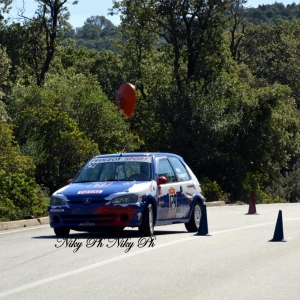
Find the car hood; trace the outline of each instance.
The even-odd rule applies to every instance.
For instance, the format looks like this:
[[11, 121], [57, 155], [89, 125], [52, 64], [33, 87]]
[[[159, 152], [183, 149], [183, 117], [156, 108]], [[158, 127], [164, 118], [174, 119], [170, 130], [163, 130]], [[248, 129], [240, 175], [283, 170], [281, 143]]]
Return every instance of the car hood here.
[[141, 182], [135, 181], [110, 181], [108, 182], [99, 182], [77, 183], [72, 183], [62, 188], [54, 193], [53, 195], [58, 196], [60, 195], [64, 198], [68, 200], [80, 200], [87, 197], [89, 198], [96, 199], [110, 200], [116, 197], [116, 196], [130, 193], [141, 194], [146, 194], [152, 192], [156, 189], [156, 182], [154, 181]]

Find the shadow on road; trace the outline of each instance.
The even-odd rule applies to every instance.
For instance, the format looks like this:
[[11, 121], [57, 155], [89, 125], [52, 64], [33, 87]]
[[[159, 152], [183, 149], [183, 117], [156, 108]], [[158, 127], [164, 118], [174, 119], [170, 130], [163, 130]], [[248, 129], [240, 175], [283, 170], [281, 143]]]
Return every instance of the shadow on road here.
[[[112, 231], [90, 232], [83, 232], [71, 231], [68, 237], [69, 238], [78, 238], [82, 239], [99, 238], [107, 239], [112, 238], [134, 238], [138, 239], [142, 237], [141, 236], [138, 230], [126, 230], [126, 229], [122, 231], [116, 231], [118, 230]], [[163, 231], [155, 230], [154, 235], [155, 236], [167, 235], [176, 234], [188, 234], [188, 232], [184, 230], [182, 231]], [[57, 237], [53, 232], [53, 235], [45, 236], [36, 236], [32, 238], [34, 239], [57, 239]]]

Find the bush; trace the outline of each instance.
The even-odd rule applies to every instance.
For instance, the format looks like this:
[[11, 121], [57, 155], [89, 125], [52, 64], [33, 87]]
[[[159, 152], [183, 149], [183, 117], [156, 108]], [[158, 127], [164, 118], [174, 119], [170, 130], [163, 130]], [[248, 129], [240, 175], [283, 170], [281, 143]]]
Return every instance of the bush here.
[[269, 184], [264, 191], [266, 194], [270, 195], [274, 199], [279, 198], [291, 203], [300, 202], [300, 185], [299, 181], [300, 175], [300, 160], [298, 160], [289, 170], [284, 173], [278, 172], [277, 176], [271, 179]]
[[264, 204], [277, 203], [282, 203], [287, 202], [282, 198], [278, 196], [279, 195], [274, 196], [263, 191], [259, 190], [257, 191], [256, 192], [256, 203]]
[[1, 191], [0, 198], [0, 221], [11, 221], [23, 219], [27, 216], [31, 215], [35, 217], [41, 217], [47, 215], [47, 203], [44, 199], [44, 194], [35, 182], [33, 178], [21, 173], [8, 173], [2, 170], [0, 172], [0, 187]]
[[36, 217], [45, 216], [47, 212], [47, 205], [45, 201], [43, 201], [42, 194], [38, 185], [36, 184], [34, 176], [35, 167], [31, 159], [27, 156], [21, 155], [19, 152], [18, 146], [15, 142], [12, 133], [11, 125], [4, 120], [0, 120], [0, 203], [0, 221], [11, 221], [21, 219], [29, 215], [33, 215]]
[[216, 181], [211, 181], [206, 177], [205, 177], [202, 184], [201, 185], [203, 194], [207, 202], [217, 201], [221, 200], [222, 197], [223, 199], [224, 192], [221, 188]]

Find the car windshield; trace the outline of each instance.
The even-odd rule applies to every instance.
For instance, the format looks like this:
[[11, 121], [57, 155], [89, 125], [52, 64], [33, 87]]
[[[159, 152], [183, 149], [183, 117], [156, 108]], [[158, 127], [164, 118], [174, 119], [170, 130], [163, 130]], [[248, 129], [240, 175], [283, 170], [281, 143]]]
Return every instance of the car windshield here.
[[73, 183], [88, 182], [111, 181], [147, 181], [151, 179], [152, 175], [151, 157], [136, 156], [134, 157], [123, 157], [121, 156], [119, 157], [102, 158], [100, 157], [91, 159], [72, 181]]

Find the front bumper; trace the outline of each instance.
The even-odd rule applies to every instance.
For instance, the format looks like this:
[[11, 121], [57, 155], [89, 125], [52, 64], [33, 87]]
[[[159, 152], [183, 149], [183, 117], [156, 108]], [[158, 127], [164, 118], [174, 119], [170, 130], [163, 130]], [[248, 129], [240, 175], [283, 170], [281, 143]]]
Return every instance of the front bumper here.
[[144, 209], [144, 203], [140, 203], [137, 205], [114, 205], [94, 206], [92, 205], [88, 206], [83, 205], [78, 207], [70, 206], [48, 206], [48, 212], [50, 220], [50, 225], [52, 228], [61, 227], [65, 227], [79, 230], [84, 228], [101, 227], [136, 227], [140, 226]]

